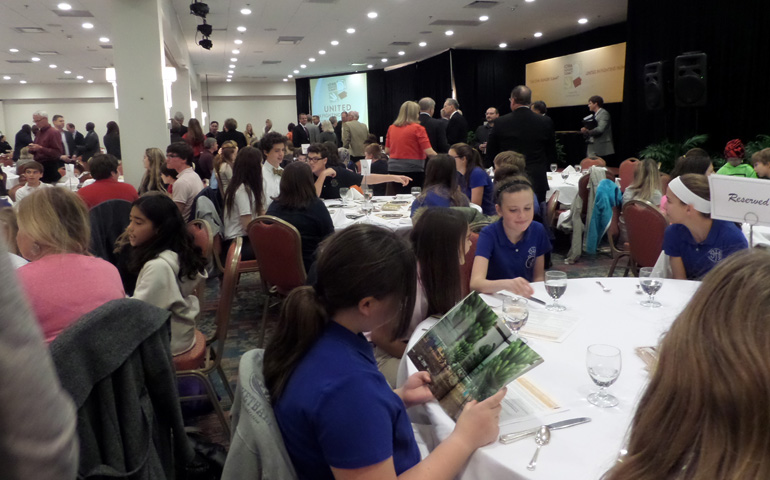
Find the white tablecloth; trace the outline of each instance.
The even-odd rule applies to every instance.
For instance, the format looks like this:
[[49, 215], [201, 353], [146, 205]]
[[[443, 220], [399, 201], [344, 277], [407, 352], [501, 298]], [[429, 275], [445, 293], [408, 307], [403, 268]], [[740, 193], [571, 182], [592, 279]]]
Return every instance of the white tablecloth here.
[[568, 176], [567, 181], [563, 180], [560, 173], [550, 173], [549, 171], [548, 176], [549, 189], [545, 196], [548, 200], [555, 191], [559, 191], [559, 203], [566, 205], [571, 205], [578, 193], [578, 182], [582, 175], [579, 173], [574, 173]]
[[[412, 226], [410, 214], [412, 203], [414, 199], [411, 195], [400, 195], [396, 196], [377, 196], [373, 198], [374, 211], [370, 213], [368, 221], [377, 225], [389, 228], [395, 231], [402, 230], [410, 230]], [[338, 199], [323, 200], [330, 212], [336, 231], [340, 230], [354, 224], [367, 221], [366, 216], [355, 219], [348, 218], [347, 215], [361, 215], [362, 200], [347, 200], [346, 207], [340, 207], [342, 201]], [[381, 211], [382, 206], [389, 202], [398, 202], [399, 209], [394, 211]], [[398, 214], [399, 218], [389, 218]]]
[[[664, 306], [652, 310], [638, 304], [647, 296], [635, 293], [637, 278], [599, 278], [612, 292], [604, 293], [593, 279], [570, 279], [566, 293], [559, 302], [568, 307], [564, 314], [579, 318], [577, 326], [562, 344], [529, 338], [529, 344], [546, 360], [524, 376], [568, 410], [525, 423], [502, 425], [501, 434], [576, 417], [592, 417], [590, 423], [552, 432], [550, 444], [541, 450], [536, 472], [525, 469], [537, 445], [531, 437], [505, 446], [498, 442], [478, 450], [471, 458], [460, 479], [511, 479], [596, 480], [615, 462], [634, 412], [635, 405], [647, 382], [648, 374], [641, 359], [634, 353], [637, 347], [657, 345], [660, 335], [664, 333], [698, 287], [699, 282], [666, 279], [657, 298]], [[619, 347], [622, 355], [622, 369], [619, 380], [608, 390], [621, 401], [617, 408], [601, 409], [588, 403], [585, 396], [598, 389], [588, 376], [585, 365], [586, 347], [596, 343], [604, 343]], [[454, 429], [454, 423], [435, 401], [425, 405], [436, 435], [443, 440]], [[542, 300], [548, 299], [542, 283], [536, 283], [534, 296]], [[419, 338], [425, 325], [421, 325], [411, 339], [409, 346]], [[530, 301], [530, 310], [545, 308]], [[408, 361], [409, 372], [414, 373], [417, 369]]]

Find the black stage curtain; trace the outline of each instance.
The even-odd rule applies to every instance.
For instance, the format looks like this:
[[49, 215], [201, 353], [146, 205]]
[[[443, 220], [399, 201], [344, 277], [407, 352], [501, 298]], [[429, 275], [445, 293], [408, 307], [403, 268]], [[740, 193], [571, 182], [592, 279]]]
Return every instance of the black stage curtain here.
[[[770, 97], [767, 93], [767, 79], [770, 75], [770, 51], [766, 38], [767, 20], [770, 16], [770, 3], [762, 0], [746, 0], [730, 6], [714, 0], [680, 0], [675, 2], [659, 0], [629, 0], [627, 21], [629, 42], [627, 50], [623, 113], [623, 128], [627, 133], [627, 151], [637, 152], [648, 144], [666, 139], [680, 141], [695, 134], [709, 133], [708, 151], [720, 156], [727, 141], [739, 137], [745, 142], [753, 140], [758, 133], [770, 134], [769, 116]], [[676, 107], [673, 95], [673, 62], [678, 54], [700, 50], [708, 55], [708, 99], [705, 107]], [[644, 100], [643, 68], [645, 64], [657, 61], [667, 61], [671, 70], [665, 108], [659, 111], [647, 111]]]
[[[310, 95], [310, 78], [299, 78], [295, 79], [297, 116], [298, 117], [300, 113], [310, 113], [311, 108]], [[292, 122], [297, 124], [297, 118]]]

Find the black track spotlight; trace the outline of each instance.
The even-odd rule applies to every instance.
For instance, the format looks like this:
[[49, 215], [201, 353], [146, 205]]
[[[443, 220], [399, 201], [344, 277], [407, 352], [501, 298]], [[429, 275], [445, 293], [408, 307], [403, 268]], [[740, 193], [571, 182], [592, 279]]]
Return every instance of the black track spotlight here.
[[198, 43], [198, 45], [207, 50], [209, 50], [212, 48], [213, 44], [211, 40], [207, 38], [202, 38]]
[[209, 13], [209, 6], [205, 3], [194, 1], [190, 6], [190, 14], [203, 18]]
[[205, 22], [205, 19], [203, 24], [197, 26], [197, 31], [201, 33], [203, 36], [207, 37], [211, 35], [213, 30], [213, 27]]

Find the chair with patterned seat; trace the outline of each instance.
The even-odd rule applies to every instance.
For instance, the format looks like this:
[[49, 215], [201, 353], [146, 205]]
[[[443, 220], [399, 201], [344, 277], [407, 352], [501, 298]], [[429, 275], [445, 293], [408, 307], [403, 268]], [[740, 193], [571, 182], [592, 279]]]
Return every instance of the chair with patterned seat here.
[[625, 192], [625, 189], [632, 183], [633, 183], [635, 171], [640, 161], [636, 158], [632, 157], [621, 162], [619, 169], [620, 186], [621, 192]]
[[259, 341], [257, 347], [263, 348], [268, 313], [271, 300], [285, 298], [293, 289], [305, 284], [306, 274], [302, 256], [301, 236], [296, 228], [289, 223], [274, 216], [263, 215], [256, 218], [247, 227], [248, 236], [259, 265], [263, 289], [266, 296], [262, 317]]
[[582, 160], [580, 164], [581, 170], [587, 170], [594, 166], [606, 167], [606, 163], [605, 160], [599, 157], [587, 157]]
[[664, 234], [669, 222], [657, 207], [650, 202], [642, 200], [632, 200], [624, 204], [622, 214], [625, 220], [628, 235], [629, 251], [632, 262], [633, 275], [637, 275], [639, 267], [654, 267], [662, 249]]

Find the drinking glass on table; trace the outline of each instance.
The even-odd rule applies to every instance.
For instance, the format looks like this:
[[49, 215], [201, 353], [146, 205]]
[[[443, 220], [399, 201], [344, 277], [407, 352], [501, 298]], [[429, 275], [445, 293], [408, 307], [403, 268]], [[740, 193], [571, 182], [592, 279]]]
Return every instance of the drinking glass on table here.
[[547, 305], [545, 309], [553, 311], [562, 311], [567, 310], [565, 306], [558, 304], [558, 299], [565, 293], [567, 286], [567, 276], [565, 272], [552, 270], [552, 271], [545, 271], [545, 282], [544, 282], [546, 291], [549, 296], [554, 299], [553, 304]]
[[506, 296], [503, 300], [502, 309], [504, 323], [514, 334], [512, 341], [516, 341], [520, 337], [519, 330], [526, 325], [529, 313], [528, 308], [528, 302], [526, 299], [519, 297], [510, 297]]
[[362, 210], [366, 215], [366, 222], [369, 222], [369, 216], [373, 209], [372, 199], [373, 197], [373, 190], [370, 188], [366, 188], [363, 192], [364, 198], [364, 202], [362, 206]]
[[411, 194], [414, 198], [416, 201], [417, 197], [421, 194], [421, 187], [412, 187], [411, 190]]
[[550, 163], [550, 170], [553, 174], [554, 173], [556, 172], [558, 167], [556, 163], [552, 163], [551, 165]]
[[641, 288], [648, 296], [647, 300], [640, 302], [641, 305], [652, 308], [657, 308], [661, 306], [660, 302], [655, 301], [654, 297], [657, 292], [661, 289], [663, 281], [662, 277], [651, 267], [642, 267], [639, 272], [639, 279]]
[[569, 176], [569, 174], [566, 170], [562, 170], [561, 175], [561, 177], [565, 183]]
[[607, 392], [607, 387], [611, 386], [618, 379], [622, 365], [621, 353], [619, 349], [613, 346], [600, 344], [596, 344], [587, 347], [586, 364], [589, 375], [594, 383], [600, 387], [599, 391], [588, 395], [587, 400], [592, 404], [602, 408], [606, 408], [616, 406], [619, 402], [617, 398]]
[[576, 172], [576, 173], [580, 174], [582, 169], [583, 168], [579, 165], [575, 165], [574, 168]]
[[340, 197], [342, 202], [343, 208], [347, 203], [347, 199], [349, 192], [350, 189], [346, 187], [343, 187], [339, 188]]

